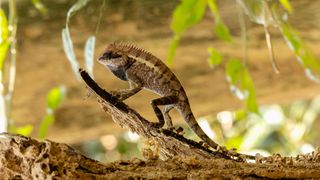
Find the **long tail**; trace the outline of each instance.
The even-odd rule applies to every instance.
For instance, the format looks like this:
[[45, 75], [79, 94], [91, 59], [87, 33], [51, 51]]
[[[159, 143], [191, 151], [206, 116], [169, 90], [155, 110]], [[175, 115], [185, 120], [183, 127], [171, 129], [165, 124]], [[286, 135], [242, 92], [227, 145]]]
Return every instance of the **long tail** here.
[[199, 125], [196, 120], [192, 112], [188, 101], [183, 102], [185, 103], [179, 105], [177, 108], [180, 112], [184, 119], [192, 130], [193, 130], [198, 137], [199, 137], [206, 143], [213, 148], [216, 149], [218, 148], [218, 144], [216, 143], [211, 139], [205, 133]]

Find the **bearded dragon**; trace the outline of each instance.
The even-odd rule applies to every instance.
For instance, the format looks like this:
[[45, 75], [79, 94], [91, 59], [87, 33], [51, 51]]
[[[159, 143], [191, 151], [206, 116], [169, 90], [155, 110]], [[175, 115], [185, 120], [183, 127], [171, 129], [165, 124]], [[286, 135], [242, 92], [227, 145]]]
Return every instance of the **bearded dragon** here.
[[[161, 97], [151, 101], [151, 105], [159, 121], [154, 124], [158, 127], [163, 127], [165, 123], [170, 130], [173, 126], [169, 111], [174, 108], [178, 110], [191, 129], [207, 144], [216, 150], [219, 145], [208, 137], [198, 124], [191, 110], [189, 102], [185, 91], [180, 82], [171, 70], [159, 59], [150, 53], [135, 46], [123, 43], [113, 43], [108, 45], [102, 55], [98, 58], [98, 62], [110, 69], [112, 73], [120, 79], [129, 82], [130, 88], [119, 91], [114, 91], [111, 93], [122, 101], [139, 92], [143, 88], [151, 91], [161, 96]], [[158, 106], [162, 106], [164, 106], [163, 114]]]

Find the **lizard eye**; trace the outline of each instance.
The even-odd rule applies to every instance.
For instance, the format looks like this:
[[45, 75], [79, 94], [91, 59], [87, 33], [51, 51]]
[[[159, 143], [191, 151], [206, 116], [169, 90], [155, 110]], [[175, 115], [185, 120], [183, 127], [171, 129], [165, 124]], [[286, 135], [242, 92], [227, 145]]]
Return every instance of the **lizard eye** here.
[[110, 51], [108, 51], [104, 53], [102, 54], [104, 55], [100, 56], [99, 60], [107, 60], [121, 57], [121, 55], [115, 53]]

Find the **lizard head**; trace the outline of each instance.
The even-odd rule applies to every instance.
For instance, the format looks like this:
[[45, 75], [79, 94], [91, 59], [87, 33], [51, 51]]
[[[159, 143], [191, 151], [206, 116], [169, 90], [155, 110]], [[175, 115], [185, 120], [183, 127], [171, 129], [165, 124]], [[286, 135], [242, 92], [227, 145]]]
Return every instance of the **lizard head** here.
[[126, 51], [119, 47], [118, 46], [117, 44], [113, 43], [114, 44], [109, 44], [103, 53], [99, 56], [98, 61], [100, 63], [111, 69], [115, 69], [124, 68], [128, 63], [128, 59]]
[[98, 60], [98, 62], [110, 69], [112, 73], [122, 80], [127, 80], [126, 73], [126, 67], [128, 63], [128, 59], [125, 53], [121, 49], [117, 48], [114, 44], [110, 44], [105, 50], [99, 57], [97, 60]]
[[109, 64], [114, 60], [121, 58], [123, 56], [120, 54], [115, 52], [115, 51], [108, 49], [106, 49], [103, 53], [98, 59], [98, 62], [104, 65], [108, 65]]

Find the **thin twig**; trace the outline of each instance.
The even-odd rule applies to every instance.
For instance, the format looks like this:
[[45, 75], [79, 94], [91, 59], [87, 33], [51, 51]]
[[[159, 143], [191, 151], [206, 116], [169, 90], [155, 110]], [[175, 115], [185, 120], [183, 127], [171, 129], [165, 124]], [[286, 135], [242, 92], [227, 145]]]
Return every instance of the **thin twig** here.
[[267, 4], [267, 2], [263, 1], [264, 13], [264, 26], [266, 41], [267, 46], [269, 54], [270, 61], [274, 71], [275, 71], [276, 74], [279, 74], [280, 72], [279, 68], [275, 59], [272, 43], [271, 38], [271, 36], [268, 29], [268, 17], [269, 17], [271, 13]]
[[243, 61], [245, 66], [247, 65], [248, 57], [248, 39], [246, 25], [245, 21], [244, 12], [243, 13], [241, 6], [240, 8], [240, 3], [238, 3], [238, 7], [240, 16], [239, 17], [239, 21], [241, 29], [241, 36], [243, 44]]
[[9, 74], [8, 89], [7, 96], [6, 94], [7, 116], [8, 120], [12, 119], [11, 118], [11, 107], [14, 90], [16, 74], [16, 56], [17, 52], [16, 45], [16, 39], [17, 25], [17, 21], [16, 0], [10, 0], [9, 3], [9, 7], [10, 13], [9, 18], [10, 44], [10, 51], [11, 55], [10, 62]]
[[105, 9], [106, 4], [106, 0], [102, 0], [103, 2], [102, 1], [102, 6], [100, 7], [99, 16], [95, 32], [96, 37], [98, 33], [100, 28], [102, 18], [104, 9]]

